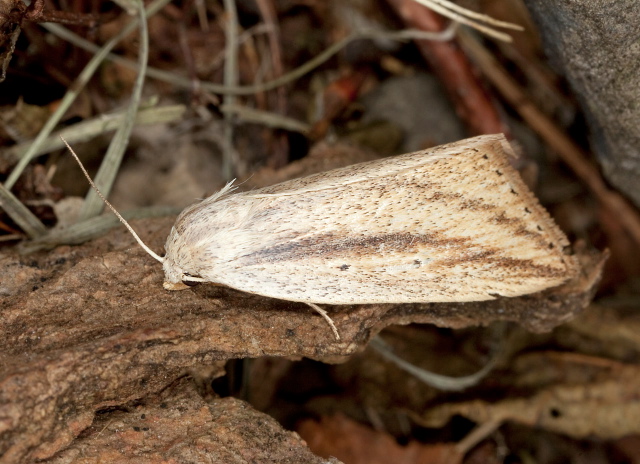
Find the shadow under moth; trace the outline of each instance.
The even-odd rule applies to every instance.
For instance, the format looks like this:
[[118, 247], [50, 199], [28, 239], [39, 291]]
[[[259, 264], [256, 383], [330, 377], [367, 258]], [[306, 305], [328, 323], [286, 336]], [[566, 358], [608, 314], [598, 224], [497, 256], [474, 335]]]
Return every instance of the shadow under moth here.
[[349, 166], [247, 192], [233, 193], [232, 182], [210, 197], [185, 209], [178, 217], [166, 241], [164, 258], [151, 251], [106, 200], [107, 205], [119, 216], [146, 251], [163, 264], [166, 290], [179, 290], [200, 282], [210, 282], [273, 298], [307, 303], [327, 319], [338, 339], [338, 332], [330, 318], [317, 304], [351, 304], [480, 301], [532, 293], [556, 286], [575, 276], [578, 268], [575, 258], [568, 253], [569, 242], [508, 161], [514, 152], [503, 134], [480, 136], [417, 152]]

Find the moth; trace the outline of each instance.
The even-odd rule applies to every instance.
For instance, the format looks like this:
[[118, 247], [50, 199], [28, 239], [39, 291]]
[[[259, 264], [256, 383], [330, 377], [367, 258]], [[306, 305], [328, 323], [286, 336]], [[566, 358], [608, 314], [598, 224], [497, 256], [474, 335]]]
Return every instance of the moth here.
[[577, 260], [569, 253], [568, 240], [508, 162], [514, 151], [502, 134], [480, 136], [408, 154], [357, 164], [251, 191], [235, 193], [231, 182], [213, 196], [186, 208], [177, 219], [166, 241], [164, 258], [154, 253], [131, 231], [142, 246], [163, 265], [166, 290], [184, 289], [195, 283], [209, 282], [264, 296], [309, 304], [327, 319], [339, 339], [335, 325], [318, 304], [342, 305], [347, 304], [479, 301], [534, 293], [563, 283], [577, 274]]

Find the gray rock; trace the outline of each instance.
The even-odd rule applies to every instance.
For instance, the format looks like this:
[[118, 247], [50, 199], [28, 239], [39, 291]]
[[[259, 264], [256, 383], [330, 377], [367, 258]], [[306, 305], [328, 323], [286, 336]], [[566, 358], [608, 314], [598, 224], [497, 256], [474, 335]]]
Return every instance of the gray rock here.
[[612, 1], [574, 0], [553, 1], [549, 0], [524, 0], [541, 30], [545, 49], [552, 63], [569, 81], [580, 101], [590, 128], [592, 146], [609, 181], [633, 200], [636, 205], [640, 204], [640, 104], [640, 3], [635, 0]]

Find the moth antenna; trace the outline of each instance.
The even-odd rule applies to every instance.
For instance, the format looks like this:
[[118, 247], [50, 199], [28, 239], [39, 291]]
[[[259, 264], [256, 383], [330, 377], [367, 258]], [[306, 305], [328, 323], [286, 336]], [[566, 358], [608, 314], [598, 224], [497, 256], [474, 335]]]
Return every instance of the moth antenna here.
[[164, 258], [157, 254], [146, 245], [134, 230], [109, 201], [108, 201], [95, 184], [89, 175], [79, 158], [71, 147], [61, 135], [60, 138], [69, 150], [77, 162], [91, 186], [96, 192], [102, 200], [125, 226], [144, 250], [155, 259], [161, 263], [164, 263]]

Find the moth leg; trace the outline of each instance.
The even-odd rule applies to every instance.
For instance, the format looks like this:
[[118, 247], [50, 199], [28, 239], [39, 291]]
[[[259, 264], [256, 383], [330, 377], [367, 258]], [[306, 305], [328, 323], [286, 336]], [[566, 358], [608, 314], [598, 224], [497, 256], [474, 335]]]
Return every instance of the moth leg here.
[[336, 340], [340, 341], [340, 336], [338, 331], [333, 321], [327, 313], [327, 312], [314, 303], [306, 303], [322, 316], [327, 322], [331, 328], [335, 336]]

